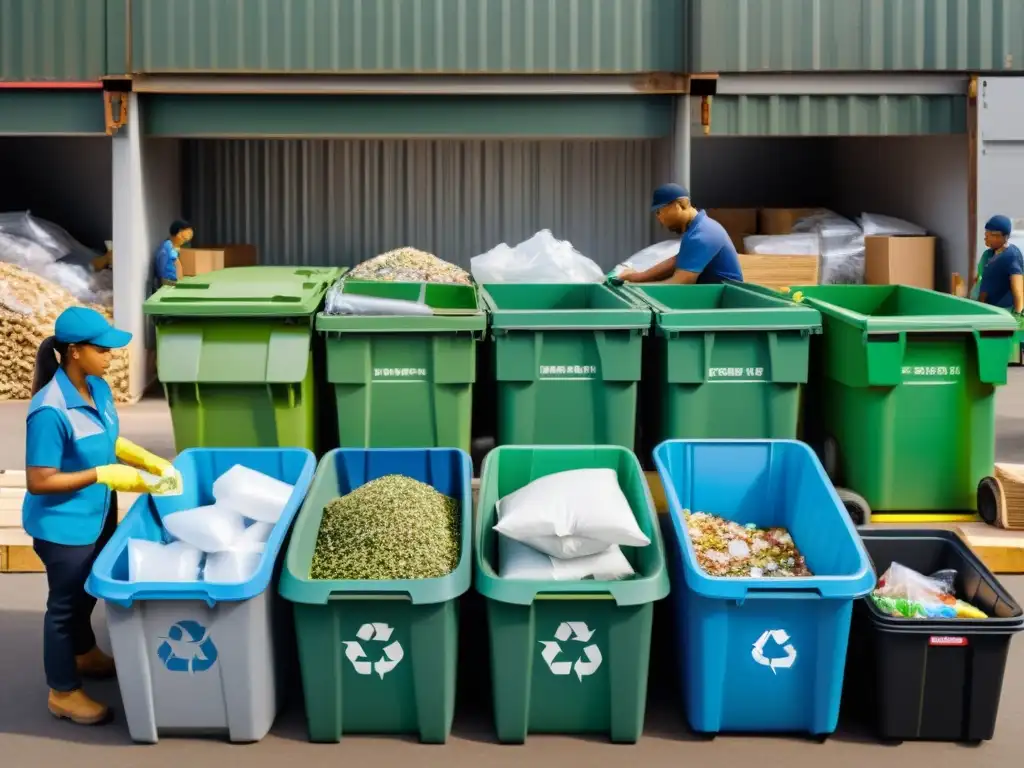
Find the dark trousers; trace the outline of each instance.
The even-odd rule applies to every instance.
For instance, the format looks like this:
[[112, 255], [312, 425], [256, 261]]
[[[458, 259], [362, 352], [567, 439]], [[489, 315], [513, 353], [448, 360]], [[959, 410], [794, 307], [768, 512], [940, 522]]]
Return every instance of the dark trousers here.
[[34, 540], [34, 548], [45, 567], [49, 590], [44, 625], [43, 650], [45, 675], [50, 689], [61, 692], [69, 692], [81, 688], [81, 679], [76, 667], [76, 656], [86, 653], [97, 644], [91, 625], [91, 618], [96, 602], [85, 590], [85, 584], [96, 558], [113, 535], [118, 522], [116, 493], [111, 493], [111, 503], [100, 536], [94, 544], [79, 546], [68, 546], [38, 539]]

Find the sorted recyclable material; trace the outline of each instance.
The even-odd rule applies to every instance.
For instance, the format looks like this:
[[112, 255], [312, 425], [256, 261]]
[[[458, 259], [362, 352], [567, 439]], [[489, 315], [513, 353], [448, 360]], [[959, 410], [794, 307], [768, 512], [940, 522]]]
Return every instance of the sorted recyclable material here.
[[651, 541], [639, 527], [629, 502], [619, 486], [615, 469], [588, 468], [555, 473], [538, 479], [499, 500], [496, 505], [498, 522], [493, 529], [500, 534], [520, 542], [551, 557], [565, 559], [596, 555], [614, 545], [640, 547], [647, 546]]
[[135, 582], [185, 582], [198, 580], [203, 553], [198, 549], [184, 542], [179, 541], [167, 543], [138, 539], [130, 539], [128, 543], [129, 580]]
[[172, 513], [163, 518], [163, 525], [172, 536], [191, 545], [208, 554], [225, 551], [233, 547], [245, 531], [245, 523], [243, 517], [231, 509], [214, 504]]
[[913, 619], [984, 619], [989, 617], [985, 613], [969, 603], [955, 597], [956, 570], [945, 570], [926, 576], [895, 561], [881, 578], [871, 596], [872, 601], [881, 612], [891, 617]]
[[397, 282], [417, 282], [471, 284], [472, 280], [466, 271], [430, 253], [410, 247], [402, 247], [379, 255], [361, 263], [351, 270], [346, 276], [352, 279]]
[[699, 566], [709, 575], [725, 577], [774, 578], [809, 577], [813, 575], [789, 532], [785, 528], [777, 527], [762, 529], [753, 524], [742, 525], [708, 513], [684, 510], [683, 514]]
[[236, 514], [251, 520], [272, 524], [277, 522], [288, 503], [294, 490], [294, 486], [242, 465], [234, 465], [213, 483], [213, 495], [218, 507], [235, 512]]
[[605, 281], [605, 275], [596, 262], [577, 251], [570, 242], [557, 240], [549, 230], [543, 230], [514, 247], [502, 243], [486, 253], [471, 258], [471, 270], [476, 283], [599, 283]]
[[426, 484], [402, 475], [392, 474], [370, 481], [344, 496], [333, 500], [325, 506], [312, 559], [310, 578], [329, 580], [397, 580], [439, 578], [450, 574], [458, 563], [460, 551], [459, 528], [460, 512], [459, 503]]
[[[52, 335], [55, 320], [67, 307], [83, 305], [70, 292], [28, 270], [0, 261], [0, 401], [31, 399], [35, 359], [40, 342]], [[130, 398], [128, 374], [128, 350], [113, 350], [111, 363], [105, 378], [119, 403], [129, 402]], [[113, 314], [108, 307], [88, 304], [111, 320]]]
[[620, 547], [614, 546], [594, 555], [565, 559], [552, 557], [506, 536], [498, 536], [498, 548], [499, 578], [507, 579], [546, 581], [574, 581], [591, 579], [601, 581], [619, 580], [633, 576], [635, 572]]

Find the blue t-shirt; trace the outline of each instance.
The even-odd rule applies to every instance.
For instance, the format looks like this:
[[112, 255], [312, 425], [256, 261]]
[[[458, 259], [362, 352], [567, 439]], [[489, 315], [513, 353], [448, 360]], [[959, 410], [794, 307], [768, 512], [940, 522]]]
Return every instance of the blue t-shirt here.
[[676, 259], [676, 269], [690, 272], [699, 273], [697, 284], [720, 283], [727, 279], [742, 281], [743, 277], [737, 252], [730, 237], [722, 225], [710, 217], [702, 210], [697, 215], [681, 238], [680, 249]]
[[177, 281], [178, 277], [176, 266], [179, 255], [178, 249], [174, 247], [170, 239], [166, 239], [160, 246], [155, 255], [155, 275], [158, 288], [162, 280]]
[[[25, 466], [55, 468], [62, 472], [73, 472], [116, 463], [115, 444], [119, 434], [119, 421], [110, 387], [102, 378], [89, 377], [87, 381], [95, 406], [88, 404], [61, 369], [31, 400], [27, 418]], [[36, 495], [25, 493], [22, 514], [24, 531], [34, 538], [70, 546], [88, 545], [96, 541], [102, 529], [110, 503], [110, 490], [103, 485], [95, 484], [73, 493]]]
[[1003, 308], [1013, 310], [1015, 305], [1010, 285], [1011, 276], [1024, 274], [1024, 256], [1016, 245], [1009, 244], [1002, 252], [990, 258], [982, 273], [980, 288], [980, 293], [986, 295], [986, 303]]

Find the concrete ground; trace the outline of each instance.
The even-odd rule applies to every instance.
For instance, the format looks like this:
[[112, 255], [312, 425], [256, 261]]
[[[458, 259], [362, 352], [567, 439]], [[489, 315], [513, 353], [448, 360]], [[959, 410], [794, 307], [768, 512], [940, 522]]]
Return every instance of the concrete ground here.
[[[628, 762], [651, 768], [710, 763], [729, 766], [828, 766], [832, 768], [902, 768], [908, 764], [933, 768], [1012, 768], [1021, 764], [1024, 743], [1019, 724], [1024, 722], [1024, 639], [1013, 642], [1006, 670], [996, 739], [977, 748], [941, 743], [908, 743], [897, 747], [877, 745], [863, 729], [843, 720], [839, 733], [823, 745], [798, 738], [723, 736], [711, 742], [698, 741], [688, 733], [671, 676], [663, 671], [670, 662], [663, 647], [652, 658], [651, 693], [644, 738], [635, 746], [613, 746], [601, 739], [534, 736], [522, 747], [495, 744], [486, 694], [477, 684], [487, 676], [485, 668], [476, 676], [463, 667], [459, 709], [452, 738], [446, 746], [424, 746], [408, 738], [348, 737], [339, 745], [307, 744], [301, 705], [292, 703], [279, 718], [271, 734], [259, 744], [238, 747], [215, 739], [165, 738], [156, 746], [133, 745], [128, 735], [115, 682], [89, 686], [92, 693], [115, 706], [117, 718], [110, 726], [88, 729], [53, 720], [45, 709], [46, 692], [41, 663], [41, 627], [46, 586], [43, 576], [2, 574], [0, 578], [0, 765], [16, 767], [68, 765], [74, 768], [133, 768], [190, 765], [204, 768], [233, 759], [246, 768], [276, 768], [290, 764], [305, 768], [336, 767], [340, 760], [352, 765], [442, 767], [457, 765], [517, 766], [525, 763], [538, 768], [563, 768], [570, 762], [597, 767]], [[1024, 462], [1024, 370], [1011, 369], [1011, 383], [999, 393], [997, 455], [999, 460]], [[123, 435], [164, 456], [173, 452], [167, 408], [158, 398], [122, 410]], [[24, 405], [0, 403], [0, 469], [23, 467]], [[1024, 577], [1002, 579], [1019, 601], [1024, 601]], [[101, 645], [108, 647], [102, 607], [94, 615]]]

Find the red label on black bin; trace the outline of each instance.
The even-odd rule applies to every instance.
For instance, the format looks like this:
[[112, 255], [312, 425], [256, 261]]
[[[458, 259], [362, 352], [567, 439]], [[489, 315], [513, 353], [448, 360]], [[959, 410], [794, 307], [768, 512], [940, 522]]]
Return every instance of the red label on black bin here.
[[960, 647], [967, 646], [969, 642], [967, 637], [959, 636], [931, 636], [929, 639], [929, 646], [952, 647]]

